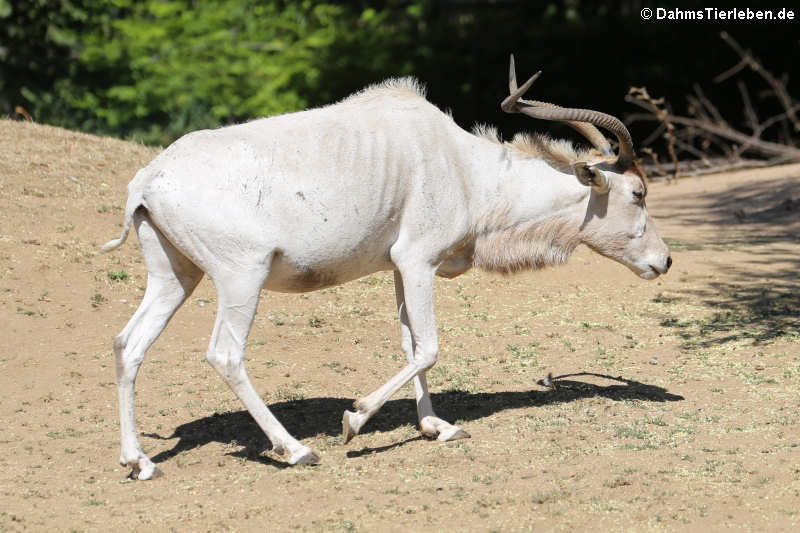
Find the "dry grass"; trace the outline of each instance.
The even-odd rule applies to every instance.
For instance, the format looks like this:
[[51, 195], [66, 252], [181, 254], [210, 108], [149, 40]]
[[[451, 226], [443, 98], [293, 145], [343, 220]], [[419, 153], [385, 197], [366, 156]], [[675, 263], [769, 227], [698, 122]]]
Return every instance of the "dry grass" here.
[[[166, 475], [149, 483], [125, 483], [126, 471], [117, 465], [118, 430], [111, 340], [141, 300], [145, 274], [134, 239], [114, 254], [98, 255], [98, 245], [118, 234], [127, 180], [157, 152], [146, 147], [25, 123], [0, 121], [0, 312], [5, 340], [0, 356], [1, 418], [5, 427], [0, 442], [0, 530], [160, 530], [401, 531], [446, 528], [469, 531], [730, 529], [784, 531], [798, 527], [800, 421], [799, 234], [798, 166], [652, 186], [647, 200], [661, 232], [672, 245], [675, 265], [669, 275], [651, 284], [636, 279], [625, 268], [582, 250], [565, 267], [507, 278], [476, 273], [436, 283], [442, 354], [429, 379], [441, 414], [464, 425], [474, 438], [447, 444], [425, 441], [416, 430], [410, 389], [393, 398], [348, 446], [340, 444], [340, 416], [356, 396], [372, 390], [402, 365], [390, 275], [379, 274], [339, 287], [299, 296], [265, 293], [249, 343], [249, 370], [256, 386], [291, 432], [324, 453], [321, 466], [288, 469], [203, 357], [216, 308], [214, 288], [205, 280], [150, 352], [138, 380], [137, 412], [143, 444]], [[556, 379], [552, 390], [541, 381], [550, 371]]]

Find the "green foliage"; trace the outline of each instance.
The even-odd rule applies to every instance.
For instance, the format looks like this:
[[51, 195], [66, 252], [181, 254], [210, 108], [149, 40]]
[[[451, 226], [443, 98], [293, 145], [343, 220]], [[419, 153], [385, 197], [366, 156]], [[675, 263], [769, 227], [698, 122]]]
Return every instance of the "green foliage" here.
[[[533, 127], [531, 122], [497, 112], [497, 104], [507, 91], [505, 75], [508, 53], [516, 51], [519, 75], [525, 77], [540, 67], [546, 75], [535, 87], [535, 97], [565, 105], [600, 109], [620, 116], [630, 110], [622, 98], [631, 85], [648, 85], [678, 106], [694, 82], [706, 83], [711, 75], [734, 64], [738, 58], [720, 56], [724, 47], [718, 36], [719, 24], [645, 24], [638, 14], [640, 4], [631, 0], [532, 2], [525, 0], [375, 0], [345, 1], [233, 0], [0, 0], [0, 113], [13, 114], [16, 106], [23, 106], [38, 122], [165, 145], [186, 132], [329, 103], [369, 84], [393, 76], [414, 75], [427, 84], [429, 99], [450, 110], [463, 127], [482, 121], [513, 129]], [[800, 58], [795, 28], [789, 24], [736, 25], [736, 38], [763, 58], [772, 72], [792, 74]], [[725, 116], [738, 116], [741, 106], [736, 91], [710, 95]], [[775, 109], [763, 109], [764, 117], [776, 113]]]
[[108, 27], [87, 36], [80, 59], [91, 69], [119, 70], [122, 76], [98, 92], [92, 87], [82, 87], [70, 96], [70, 105], [96, 115], [102, 128], [113, 132], [126, 127], [147, 142], [167, 142], [184, 131], [204, 128], [303, 107], [306, 103], [301, 93], [319, 74], [314, 65], [315, 51], [330, 44], [336, 36], [336, 18], [342, 10], [334, 6], [305, 3], [282, 6], [277, 2], [254, 6], [240, 0], [204, 2], [201, 9], [193, 8], [191, 2], [137, 2], [125, 0], [116, 2], [125, 12], [125, 17], [114, 20]]
[[[188, 0], [115, 0], [109, 3], [88, 1], [61, 4], [60, 10], [49, 11], [44, 0], [30, 0], [14, 7], [0, 0], [0, 16], [7, 24], [4, 37], [18, 37], [19, 51], [23, 40], [40, 42], [49, 53], [48, 65], [28, 64], [33, 70], [46, 72], [53, 84], [2, 88], [4, 95], [18, 91], [35, 119], [96, 132], [136, 138], [149, 143], [168, 143], [184, 132], [304, 108], [322, 84], [322, 71], [331, 69], [328, 59], [332, 50], [351, 47], [355, 41], [373, 42], [384, 34], [377, 30], [387, 19], [387, 13], [368, 8], [362, 11], [340, 5], [309, 1], [295, 2], [273, 1], [256, 3], [243, 0], [217, 0], [198, 3]], [[338, 68], [348, 68], [347, 57], [334, 60]], [[1, 48], [0, 58], [9, 59], [8, 48]], [[1, 101], [10, 112], [13, 103]]]
[[75, 121], [59, 121], [72, 113], [68, 103], [57, 98], [53, 86], [56, 81], [68, 79], [79, 74], [78, 62], [74, 61], [75, 50], [80, 35], [92, 28], [98, 13], [105, 9], [103, 1], [85, 0], [77, 2], [54, 2], [47, 0], [0, 0], [0, 111], [12, 115], [16, 106], [21, 106], [38, 116], [43, 109], [47, 109], [43, 116], [60, 125], [75, 126]]

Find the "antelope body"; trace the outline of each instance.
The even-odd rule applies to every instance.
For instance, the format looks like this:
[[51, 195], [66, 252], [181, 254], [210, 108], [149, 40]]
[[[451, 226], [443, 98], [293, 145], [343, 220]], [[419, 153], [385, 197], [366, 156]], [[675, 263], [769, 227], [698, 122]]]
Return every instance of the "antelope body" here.
[[[342, 283], [377, 271], [393, 270], [406, 366], [374, 392], [362, 398], [343, 417], [343, 438], [348, 442], [393, 393], [412, 379], [415, 384], [420, 430], [424, 435], [448, 441], [470, 435], [435, 415], [424, 375], [437, 359], [438, 345], [433, 304], [433, 276], [455, 277], [473, 266], [505, 272], [562, 263], [580, 243], [620, 262], [647, 280], [667, 271], [671, 262], [667, 247], [657, 235], [644, 205], [645, 185], [640, 176], [629, 171], [633, 153], [627, 129], [607, 115], [520, 99], [535, 77], [518, 89], [511, 67], [510, 93], [502, 108], [546, 119], [567, 121], [589, 139], [599, 152], [577, 152], [567, 143], [529, 136], [505, 144], [489, 133], [470, 134], [425, 99], [414, 80], [392, 80], [367, 89], [335, 105], [187, 135], [172, 144], [129, 183], [123, 235], [105, 245], [104, 252], [118, 247], [135, 225], [148, 271], [147, 288], [141, 305], [114, 342], [122, 437], [121, 464], [130, 466], [138, 479], [150, 479], [156, 470], [139, 445], [134, 418], [134, 381], [146, 351], [206, 273], [218, 290], [218, 313], [206, 357], [262, 427], [278, 454], [289, 453], [289, 464], [318, 462], [320, 455], [292, 437], [271, 413], [252, 386], [244, 367], [244, 349], [262, 288], [286, 292], [304, 292]], [[620, 155], [613, 158], [608, 143], [592, 123], [611, 129], [620, 141]]]

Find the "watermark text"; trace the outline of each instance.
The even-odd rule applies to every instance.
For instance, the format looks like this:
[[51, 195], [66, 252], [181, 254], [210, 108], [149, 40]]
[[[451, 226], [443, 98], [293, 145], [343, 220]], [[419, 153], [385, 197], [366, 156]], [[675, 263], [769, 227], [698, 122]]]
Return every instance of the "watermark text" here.
[[798, 14], [792, 9], [787, 8], [775, 9], [729, 8], [710, 7], [699, 9], [666, 8], [659, 7], [654, 9], [644, 7], [640, 12], [641, 18], [645, 20], [670, 21], [754, 21], [790, 21], [797, 20]]

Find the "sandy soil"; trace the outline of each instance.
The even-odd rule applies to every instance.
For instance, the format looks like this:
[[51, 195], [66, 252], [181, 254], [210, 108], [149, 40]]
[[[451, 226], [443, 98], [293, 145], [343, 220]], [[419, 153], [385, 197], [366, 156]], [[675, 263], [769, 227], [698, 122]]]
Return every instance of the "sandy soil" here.
[[[474, 438], [445, 444], [422, 439], [416, 430], [411, 388], [404, 389], [346, 446], [339, 437], [341, 415], [356, 396], [374, 389], [402, 366], [390, 274], [375, 275], [343, 286], [304, 295], [265, 294], [249, 341], [249, 371], [256, 387], [290, 431], [324, 455], [320, 466], [288, 468], [204, 358], [216, 307], [213, 286], [205, 279], [150, 352], [137, 381], [137, 415], [142, 442], [165, 476], [146, 482], [131, 482], [120, 465], [112, 337], [122, 328], [144, 293], [144, 272], [135, 237], [114, 254], [98, 255], [98, 246], [118, 235], [127, 181], [158, 152], [152, 148], [30, 124], [0, 120], [0, 391], [0, 531], [192, 530], [283, 531], [505, 531], [796, 530], [800, 521], [800, 322], [800, 165], [651, 185], [647, 204], [674, 255], [673, 271], [653, 283], [639, 280], [623, 267], [582, 249], [564, 267], [506, 278], [476, 272], [436, 283], [441, 349], [440, 363], [429, 373], [436, 406], [444, 416], [461, 424]], [[548, 371], [558, 378], [555, 391], [541, 385]]]

